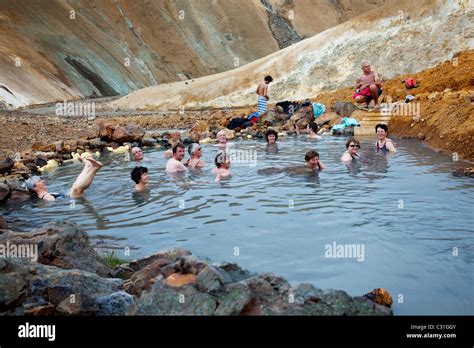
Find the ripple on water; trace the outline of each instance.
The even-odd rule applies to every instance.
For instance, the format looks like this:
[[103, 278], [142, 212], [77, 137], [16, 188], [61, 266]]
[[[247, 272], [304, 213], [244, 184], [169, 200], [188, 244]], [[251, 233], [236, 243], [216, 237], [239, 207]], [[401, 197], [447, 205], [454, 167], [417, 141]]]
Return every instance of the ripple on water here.
[[[201, 172], [185, 176], [181, 180], [168, 177], [164, 171], [165, 161], [160, 150], [145, 150], [145, 161], [141, 164], [149, 168], [150, 191], [134, 194], [130, 173], [136, 163], [125, 161], [122, 155], [109, 154], [100, 159], [106, 165], [98, 174], [85, 199], [77, 200], [73, 208], [68, 198], [51, 204], [40, 202], [24, 204], [20, 207], [3, 206], [3, 212], [17, 229], [24, 230], [43, 225], [48, 221], [67, 219], [81, 224], [90, 235], [109, 235], [116, 238], [113, 245], [134, 246], [133, 257], [145, 256], [156, 251], [177, 246], [188, 248], [195, 254], [217, 260], [234, 261], [253, 271], [278, 273], [295, 282], [310, 282], [319, 287], [343, 289], [353, 295], [360, 295], [376, 287], [386, 287], [392, 294], [407, 293], [411, 305], [395, 305], [395, 314], [474, 314], [471, 289], [473, 284], [474, 234], [471, 222], [474, 184], [470, 178], [454, 178], [450, 173], [461, 164], [453, 163], [451, 158], [427, 149], [420, 142], [397, 139], [399, 152], [392, 158], [376, 155], [373, 150], [373, 141], [362, 141], [362, 160], [351, 166], [340, 164], [339, 159], [344, 149], [345, 138], [327, 137], [319, 143], [309, 142], [302, 137], [285, 139], [279, 142], [277, 153], [267, 153], [265, 144], [256, 140], [235, 142], [236, 149], [257, 151], [257, 162], [250, 166], [232, 163], [232, 179], [216, 183], [209, 167]], [[66, 192], [81, 169], [80, 165], [67, 165], [44, 175], [51, 192]], [[301, 165], [305, 152], [315, 148], [328, 168], [317, 175], [284, 173], [283, 169]], [[325, 258], [325, 247], [334, 243], [364, 245], [365, 257], [363, 262], [348, 258]], [[203, 143], [204, 160], [211, 165], [217, 148]], [[459, 254], [454, 258], [452, 248], [458, 248]], [[235, 247], [239, 247], [239, 258], [234, 255]], [[433, 297], [439, 305], [432, 306]]]

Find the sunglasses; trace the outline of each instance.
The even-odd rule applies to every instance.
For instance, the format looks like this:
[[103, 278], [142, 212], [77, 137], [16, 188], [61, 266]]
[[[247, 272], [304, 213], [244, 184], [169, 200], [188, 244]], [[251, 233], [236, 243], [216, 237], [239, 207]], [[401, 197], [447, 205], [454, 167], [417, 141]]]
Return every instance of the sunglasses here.
[[354, 148], [355, 147], [360, 148], [360, 145], [356, 145], [353, 144], [349, 145], [349, 147]]

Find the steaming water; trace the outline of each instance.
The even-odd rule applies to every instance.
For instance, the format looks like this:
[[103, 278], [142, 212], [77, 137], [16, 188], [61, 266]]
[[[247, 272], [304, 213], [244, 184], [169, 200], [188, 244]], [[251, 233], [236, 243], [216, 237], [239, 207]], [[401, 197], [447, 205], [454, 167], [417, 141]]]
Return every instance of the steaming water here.
[[[99, 158], [105, 165], [88, 191], [86, 199], [77, 201], [72, 209], [69, 198], [52, 203], [38, 202], [24, 204], [20, 207], [4, 206], [3, 211], [16, 229], [23, 230], [42, 225], [49, 221], [65, 219], [79, 223], [90, 235], [109, 235], [118, 239], [114, 243], [122, 248], [131, 247], [131, 257], [135, 258], [173, 247], [189, 248], [194, 254], [220, 261], [233, 261], [255, 272], [274, 272], [294, 283], [309, 282], [320, 288], [342, 289], [353, 295], [361, 295], [377, 287], [387, 288], [394, 297], [394, 314], [474, 314], [473, 291], [474, 234], [472, 224], [474, 181], [468, 178], [455, 178], [450, 173], [462, 164], [424, 147], [420, 142], [397, 139], [398, 153], [390, 159], [374, 153], [373, 140], [363, 141], [361, 152], [364, 158], [359, 164], [348, 167], [338, 162], [346, 141], [342, 138], [328, 137], [320, 142], [291, 138], [279, 141], [277, 152], [268, 150], [262, 140], [236, 141], [233, 148], [257, 153], [257, 163], [233, 164], [231, 180], [216, 183], [210, 171], [217, 148], [212, 144], [202, 145], [207, 167], [204, 171], [186, 175], [181, 179], [169, 177], [165, 172], [165, 160], [161, 150], [146, 150], [143, 164], [149, 168], [151, 191], [147, 194], [134, 193], [130, 173], [135, 163], [125, 160], [123, 154], [108, 154]], [[262, 169], [271, 167], [286, 168], [301, 165], [305, 151], [317, 148], [327, 169], [317, 175], [277, 173]], [[66, 192], [82, 168], [79, 164], [70, 164], [44, 176], [50, 192]], [[364, 258], [325, 258], [326, 245], [338, 244], [358, 244], [364, 247]]]

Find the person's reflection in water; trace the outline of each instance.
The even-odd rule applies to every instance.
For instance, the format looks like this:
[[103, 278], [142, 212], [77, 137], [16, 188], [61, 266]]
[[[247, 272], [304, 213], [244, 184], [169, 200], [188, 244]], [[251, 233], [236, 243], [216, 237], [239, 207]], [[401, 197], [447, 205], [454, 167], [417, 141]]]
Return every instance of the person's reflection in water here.
[[96, 224], [96, 229], [98, 230], [107, 228], [107, 224], [109, 221], [107, 218], [100, 214], [98, 212], [94, 207], [92, 202], [88, 201], [85, 197], [79, 197], [71, 200], [69, 205], [71, 209], [81, 209], [81, 205], [83, 208], [81, 214], [81, 219], [83, 219], [83, 213], [84, 213], [94, 219]]
[[361, 163], [360, 161], [353, 161], [349, 162], [345, 162], [344, 164], [345, 164], [347, 168], [349, 173], [354, 175], [358, 174], [362, 172], [362, 168]]
[[265, 152], [268, 154], [277, 154], [278, 152], [278, 145], [276, 144], [267, 144], [266, 149], [265, 147]]
[[391, 156], [390, 153], [385, 154], [381, 153], [377, 153], [374, 157], [375, 157], [373, 163], [373, 171], [381, 173], [387, 173], [389, 167], [388, 162], [388, 158]]
[[150, 198], [150, 191], [149, 189], [145, 189], [145, 190], [138, 191], [134, 191], [132, 194], [132, 199], [139, 205], [147, 202]]

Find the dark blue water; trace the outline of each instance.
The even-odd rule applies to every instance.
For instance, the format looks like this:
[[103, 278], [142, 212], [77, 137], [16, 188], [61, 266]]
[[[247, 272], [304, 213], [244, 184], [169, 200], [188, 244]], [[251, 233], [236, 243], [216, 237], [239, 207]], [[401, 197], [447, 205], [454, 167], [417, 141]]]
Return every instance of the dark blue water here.
[[[342, 289], [353, 295], [361, 295], [377, 287], [386, 288], [394, 297], [394, 314], [474, 314], [473, 286], [474, 234], [472, 220], [474, 179], [455, 178], [450, 173], [462, 164], [427, 148], [417, 141], [396, 139], [399, 152], [391, 158], [375, 154], [372, 139], [362, 142], [363, 161], [349, 167], [339, 162], [346, 139], [331, 136], [318, 143], [302, 138], [280, 139], [277, 152], [268, 150], [263, 142], [255, 140], [236, 141], [233, 148], [243, 152], [257, 153], [256, 162], [233, 164], [231, 179], [216, 184], [210, 171], [216, 150], [214, 144], [203, 145], [204, 157], [208, 165], [204, 171], [185, 175], [182, 179], [169, 177], [165, 172], [165, 161], [162, 150], [146, 150], [143, 164], [149, 168], [151, 191], [147, 194], [134, 194], [130, 173], [135, 164], [125, 160], [124, 154], [109, 154], [99, 158], [105, 165], [88, 191], [86, 200], [78, 201], [71, 207], [68, 199], [50, 204], [41, 203], [25, 204], [20, 207], [2, 207], [9, 219], [16, 219], [14, 227], [23, 231], [51, 220], [65, 219], [79, 223], [91, 235], [112, 235], [121, 254], [126, 246], [131, 248], [131, 259], [173, 247], [188, 248], [195, 254], [219, 261], [234, 261], [255, 272], [270, 271], [284, 276], [291, 282], [310, 282], [319, 287]], [[45, 175], [49, 190], [66, 192], [81, 169], [80, 164], [70, 164]], [[328, 168], [318, 175], [290, 173], [267, 168], [290, 168], [304, 164], [304, 155], [308, 149], [317, 149]], [[331, 258], [325, 256], [326, 245], [355, 244], [364, 247], [363, 261], [353, 257]]]

